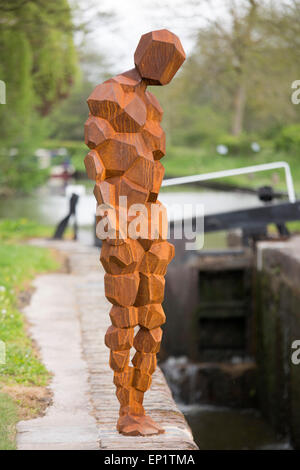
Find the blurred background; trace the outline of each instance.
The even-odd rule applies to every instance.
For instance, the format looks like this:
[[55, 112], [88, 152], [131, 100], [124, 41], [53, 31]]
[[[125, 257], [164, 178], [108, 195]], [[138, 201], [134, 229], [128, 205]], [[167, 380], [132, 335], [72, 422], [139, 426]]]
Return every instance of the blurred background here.
[[[127, 0], [0, 0], [0, 79], [6, 84], [6, 104], [0, 104], [0, 239], [5, 243], [31, 236], [52, 236], [55, 226], [68, 212], [70, 194], [77, 189], [80, 194], [77, 213], [78, 239], [84, 243], [93, 243], [94, 206], [93, 183], [86, 180], [83, 160], [87, 152], [83, 132], [88, 112], [86, 100], [95, 86], [110, 77], [132, 68], [134, 51], [141, 35], [151, 30], [166, 28], [179, 35], [188, 59], [171, 83], [164, 87], [150, 87], [164, 109], [163, 127], [167, 136], [167, 151], [163, 163], [167, 177], [185, 176], [284, 160], [290, 164], [296, 191], [300, 192], [300, 106], [292, 102], [293, 82], [300, 78], [300, 1], [212, 0]], [[197, 442], [203, 448], [290, 448], [288, 434], [267, 423], [261, 416], [254, 398], [256, 391], [251, 378], [252, 364], [237, 338], [238, 346], [230, 347], [225, 355], [232, 365], [248, 363], [242, 385], [229, 392], [227, 372], [216, 368], [202, 374], [201, 380], [214, 381], [224, 399], [207, 400], [199, 391], [199, 369], [195, 365], [195, 360], [218, 362], [224, 353], [203, 357], [184, 354], [167, 344], [161, 356], [164, 369], [174, 394], [191, 425]], [[198, 201], [204, 203], [205, 214], [259, 206], [257, 188], [270, 185], [279, 195], [286, 196], [285, 171], [279, 170], [235, 176], [200, 185], [181, 186], [162, 189], [160, 200], [164, 203]], [[228, 233], [205, 235], [205, 250], [222, 250], [230, 245]], [[241, 267], [235, 277], [219, 278], [221, 284], [228, 281], [233, 297], [244, 289], [244, 284], [239, 286]], [[286, 224], [294, 233], [300, 229], [299, 221]], [[239, 335], [240, 324], [230, 323], [232, 331]], [[217, 282], [208, 275], [205, 282]]]

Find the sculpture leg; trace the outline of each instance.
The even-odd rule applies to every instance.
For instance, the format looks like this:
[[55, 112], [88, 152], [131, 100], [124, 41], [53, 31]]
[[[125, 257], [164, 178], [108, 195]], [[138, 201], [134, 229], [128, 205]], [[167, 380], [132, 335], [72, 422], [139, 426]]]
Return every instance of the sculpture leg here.
[[[118, 423], [117, 428], [122, 434], [129, 435], [150, 435], [163, 433], [165, 431], [146, 414], [143, 405], [144, 394], [150, 387], [152, 379], [151, 377], [156, 367], [156, 353], [158, 350], [162, 335], [162, 328], [156, 328], [151, 330], [141, 327], [134, 340], [134, 346], [138, 348], [132, 360], [134, 368], [130, 367], [130, 376], [128, 379], [127, 386], [118, 389], [117, 395], [121, 405], [120, 412], [120, 417]], [[156, 338], [154, 346], [153, 338]], [[144, 352], [144, 350], [149, 351], [151, 352]]]
[[104, 241], [101, 253], [101, 261], [107, 273], [105, 277], [105, 295], [113, 305], [110, 312], [110, 316], [112, 324], [108, 329], [105, 338], [105, 343], [110, 349], [110, 366], [114, 372], [114, 383], [117, 389], [116, 394], [120, 404], [120, 416], [117, 426], [119, 432], [129, 435], [142, 435], [155, 433], [153, 428], [145, 425], [142, 421], [145, 413], [142, 405], [143, 399], [143, 392], [133, 387], [134, 368], [129, 365], [130, 355], [130, 350], [133, 345], [134, 327], [138, 325], [138, 309], [133, 305], [137, 296], [140, 282], [140, 276], [136, 270], [145, 253], [141, 245], [135, 240], [127, 240], [119, 245], [110, 245]]
[[[136, 299], [134, 304], [137, 308], [138, 312], [138, 323], [140, 328], [134, 339], [133, 344], [136, 352], [132, 360], [134, 366], [134, 370], [132, 380], [132, 387], [138, 394], [139, 398], [139, 402], [142, 406], [144, 394], [151, 386], [153, 372], [155, 371], [157, 362], [156, 355], [159, 351], [162, 337], [162, 330], [160, 327], [165, 321], [165, 315], [161, 305], [164, 295], [164, 287], [165, 283], [164, 276], [167, 265], [173, 255], [173, 247], [166, 240], [149, 243], [140, 265], [140, 283]], [[159, 434], [165, 431], [147, 415], [142, 415], [136, 421], [135, 432], [142, 435]], [[122, 426], [123, 433], [134, 429], [134, 422], [127, 428], [125, 419], [120, 418]]]
[[[144, 393], [150, 388], [152, 381], [152, 375], [156, 368], [157, 362], [156, 355], [159, 350], [162, 337], [162, 329], [158, 327], [150, 329], [141, 326], [139, 331], [134, 339], [134, 345], [136, 352], [133, 358], [132, 362], [134, 366], [133, 380], [132, 384], [135, 389], [140, 392], [143, 400]], [[159, 434], [165, 432], [153, 419], [146, 415], [144, 418], [144, 426], [147, 428], [153, 429], [153, 434]], [[144, 316], [145, 307], [139, 310], [139, 315]], [[162, 311], [162, 307], [157, 305], [156, 307], [160, 307]], [[149, 306], [145, 306], [151, 308], [153, 305]]]
[[[159, 327], [151, 328], [153, 322], [163, 324], [165, 317], [161, 305], [153, 304], [138, 308], [134, 307], [124, 308], [113, 306], [110, 314], [113, 324], [108, 330], [105, 340], [107, 346], [111, 348], [110, 357], [110, 365], [114, 372], [114, 382], [117, 388], [117, 397], [120, 403], [120, 416], [117, 426], [118, 431], [126, 435], [150, 435], [165, 432], [150, 417], [146, 416], [143, 404], [144, 393], [148, 390], [151, 384], [151, 377], [156, 367], [156, 353], [158, 352], [163, 331]], [[129, 366], [129, 348], [133, 343], [136, 352], [132, 360], [134, 367]], [[133, 340], [134, 327], [139, 322], [140, 329]]]
[[[132, 387], [139, 391], [142, 399], [146, 391], [150, 388], [152, 380], [152, 375], [156, 368], [157, 362], [156, 355], [159, 351], [162, 338], [162, 332], [161, 325], [165, 323], [166, 319], [163, 309], [161, 305], [164, 297], [165, 275], [169, 263], [174, 255], [174, 247], [166, 241], [158, 240], [145, 244], [145, 253], [140, 265], [140, 282], [137, 297], [134, 304], [138, 310], [138, 323], [140, 328], [134, 339], [133, 345], [136, 351], [132, 361], [134, 368]], [[152, 430], [156, 435], [165, 431], [147, 415], [143, 419], [145, 429]]]
[[[164, 323], [165, 317], [161, 305], [157, 304], [152, 304], [137, 308], [140, 328], [133, 341], [136, 352], [132, 360], [134, 368], [130, 368], [130, 380], [131, 388], [126, 396], [126, 400], [121, 404], [120, 417], [118, 424], [118, 430], [124, 434], [129, 435], [146, 435], [159, 434], [165, 431], [148, 416], [145, 413], [143, 406], [144, 393], [150, 388], [152, 380], [152, 375], [156, 368], [157, 362], [156, 355], [159, 350], [162, 336], [162, 331], [160, 327], [151, 328], [152, 324]], [[144, 325], [148, 324], [149, 328]]]
[[[105, 338], [106, 345], [111, 349], [110, 354], [110, 366], [114, 372], [114, 383], [116, 387], [116, 394], [120, 404], [120, 417], [117, 426], [118, 431], [131, 435], [139, 435], [140, 433], [137, 429], [136, 423], [134, 421], [134, 417], [138, 418], [144, 415], [144, 409], [142, 405], [142, 396], [140, 392], [132, 387], [134, 368], [129, 365], [130, 355], [130, 349], [133, 345], [134, 329], [138, 322], [138, 310], [134, 307], [127, 307], [113, 306], [111, 310], [110, 315], [113, 325], [108, 328]], [[132, 422], [136, 425], [132, 427]]]
[[114, 372], [114, 383], [117, 389], [116, 392], [117, 397], [120, 403], [120, 411], [125, 409], [129, 410], [130, 403], [132, 402], [133, 395], [131, 391], [131, 387], [133, 376], [133, 368], [129, 366], [130, 354], [130, 350], [133, 344], [134, 330], [134, 318], [137, 318], [136, 309], [133, 307], [127, 307], [113, 306], [110, 312], [110, 316], [112, 321], [112, 325], [108, 329], [105, 336], [105, 345], [110, 348], [110, 356], [109, 363]]
[[110, 315], [113, 325], [108, 328], [105, 338], [105, 343], [110, 349], [110, 366], [114, 371], [114, 383], [117, 388], [116, 394], [120, 404], [120, 416], [117, 426], [118, 431], [127, 435], [150, 435], [164, 432], [150, 417], [145, 416], [143, 405], [144, 392], [150, 387], [151, 381], [151, 375], [154, 371], [156, 366], [156, 358], [155, 351], [157, 352], [159, 345], [158, 343], [156, 347], [150, 346], [151, 340], [147, 339], [148, 333], [152, 339], [156, 335], [161, 336], [161, 328], [149, 331], [145, 327], [139, 330], [144, 332], [143, 340], [140, 333], [137, 334], [137, 344], [142, 341], [146, 351], [150, 350], [150, 353], [145, 353], [137, 352], [133, 359], [134, 368], [129, 365], [130, 349], [133, 344], [134, 328], [138, 321], [139, 309], [132, 307], [125, 307], [113, 306], [111, 310]]
[[[162, 428], [146, 415], [143, 406], [144, 393], [149, 389], [157, 362], [156, 355], [159, 351], [162, 335], [161, 325], [165, 322], [165, 315], [161, 305], [164, 295], [165, 275], [167, 266], [174, 254], [174, 248], [166, 241], [158, 241], [147, 243], [145, 248], [137, 240], [127, 240], [121, 245], [111, 246], [104, 242], [101, 254], [101, 261], [107, 272], [105, 276], [105, 295], [113, 305], [110, 314], [112, 325], [108, 328], [105, 338], [105, 343], [110, 349], [110, 365], [114, 372], [114, 383], [117, 388], [116, 394], [120, 404], [120, 415], [117, 426], [118, 431], [126, 435], [150, 435], [165, 432]], [[132, 361], [133, 367], [129, 366], [130, 356], [130, 350], [133, 345], [137, 349]], [[137, 325], [141, 326], [134, 339], [134, 329]]]

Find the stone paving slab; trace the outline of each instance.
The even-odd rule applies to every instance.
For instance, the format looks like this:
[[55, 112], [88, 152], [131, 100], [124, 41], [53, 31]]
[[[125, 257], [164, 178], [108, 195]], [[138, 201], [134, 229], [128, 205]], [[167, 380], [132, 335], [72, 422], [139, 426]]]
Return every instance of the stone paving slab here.
[[145, 406], [151, 417], [160, 423], [166, 432], [162, 435], [147, 437], [130, 437], [120, 435], [115, 428], [118, 417], [119, 404], [116, 397], [112, 371], [109, 367], [109, 352], [104, 343], [104, 335], [110, 323], [109, 313], [110, 305], [104, 295], [104, 272], [99, 262], [99, 249], [74, 242], [55, 242], [35, 241], [36, 244], [51, 246], [67, 254], [70, 267], [70, 274], [52, 274], [38, 277], [35, 282], [36, 291], [32, 298], [31, 304], [26, 308], [25, 313], [31, 324], [31, 334], [40, 347], [43, 361], [47, 367], [54, 375], [50, 386], [53, 392], [53, 405], [49, 407], [45, 416], [33, 420], [23, 421], [18, 424], [18, 449], [85, 449], [154, 450], [197, 449], [189, 427], [176, 405], [163, 375], [159, 368], [154, 372], [152, 387], [145, 395]]
[[98, 437], [98, 431], [95, 419], [91, 416], [91, 406], [89, 400], [88, 372], [86, 364], [82, 357], [80, 324], [76, 300], [74, 296], [74, 279], [69, 274], [51, 274], [38, 277], [34, 283], [36, 290], [29, 305], [24, 311], [29, 322], [31, 335], [40, 347], [42, 359], [48, 370], [54, 374], [51, 383], [51, 388], [53, 392], [53, 405], [49, 407], [45, 416], [34, 420], [22, 421], [18, 424], [18, 434], [17, 441], [19, 449], [60, 449], [64, 447], [69, 449], [88, 448], [99, 448]]

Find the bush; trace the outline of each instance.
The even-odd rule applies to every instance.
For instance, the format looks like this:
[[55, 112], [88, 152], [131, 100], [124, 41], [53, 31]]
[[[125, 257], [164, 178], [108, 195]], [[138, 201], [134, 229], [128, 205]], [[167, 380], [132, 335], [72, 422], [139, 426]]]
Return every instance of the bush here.
[[226, 118], [221, 113], [217, 113], [207, 106], [195, 106], [183, 107], [178, 110], [179, 116], [179, 121], [176, 126], [172, 127], [170, 130], [170, 134], [172, 145], [177, 145], [191, 147], [198, 147], [211, 142], [215, 142], [222, 133], [226, 132]]
[[300, 152], [300, 124], [292, 124], [294, 125], [289, 125], [282, 128], [278, 136], [275, 141], [275, 146], [277, 150], [287, 151], [296, 153]]

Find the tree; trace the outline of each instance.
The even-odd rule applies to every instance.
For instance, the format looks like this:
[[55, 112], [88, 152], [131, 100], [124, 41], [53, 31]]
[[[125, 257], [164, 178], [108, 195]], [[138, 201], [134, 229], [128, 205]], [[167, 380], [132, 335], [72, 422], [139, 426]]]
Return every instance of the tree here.
[[90, 50], [85, 46], [78, 49], [80, 71], [78, 79], [69, 97], [53, 110], [49, 118], [51, 127], [50, 138], [65, 140], [73, 140], [84, 141], [84, 123], [86, 120], [89, 112], [86, 100], [97, 84], [102, 81], [108, 79], [111, 75], [109, 71], [109, 67], [104, 58], [98, 51]]
[[[289, 2], [279, 2], [251, 0], [230, 1], [224, 2], [225, 8], [220, 16], [216, 7], [213, 14], [202, 20], [198, 32], [197, 42], [194, 51], [187, 61], [176, 81], [176, 88], [185, 98], [175, 96], [172, 87], [173, 99], [169, 99], [169, 90], [161, 92], [162, 98], [172, 109], [171, 116], [177, 115], [177, 123], [171, 126], [174, 134], [188, 122], [180, 110], [198, 107], [210, 108], [222, 118], [227, 117], [227, 131], [238, 137], [243, 132], [262, 132], [273, 126], [279, 126], [299, 119], [299, 107], [291, 105], [291, 83], [300, 76], [300, 2], [296, 0]], [[212, 0], [205, 2], [213, 6], [216, 2]], [[188, 12], [189, 1], [185, 6]]]
[[5, 81], [7, 90], [6, 105], [1, 105], [0, 110], [1, 143], [0, 154], [0, 184], [1, 192], [6, 192], [18, 189], [29, 189], [41, 180], [33, 154], [47, 132], [47, 115], [54, 106], [68, 95], [75, 80], [77, 71], [77, 61], [75, 48], [73, 42], [73, 30], [71, 12], [67, 0], [24, 0], [0, 1], [1, 18], [0, 41], [0, 79]]

